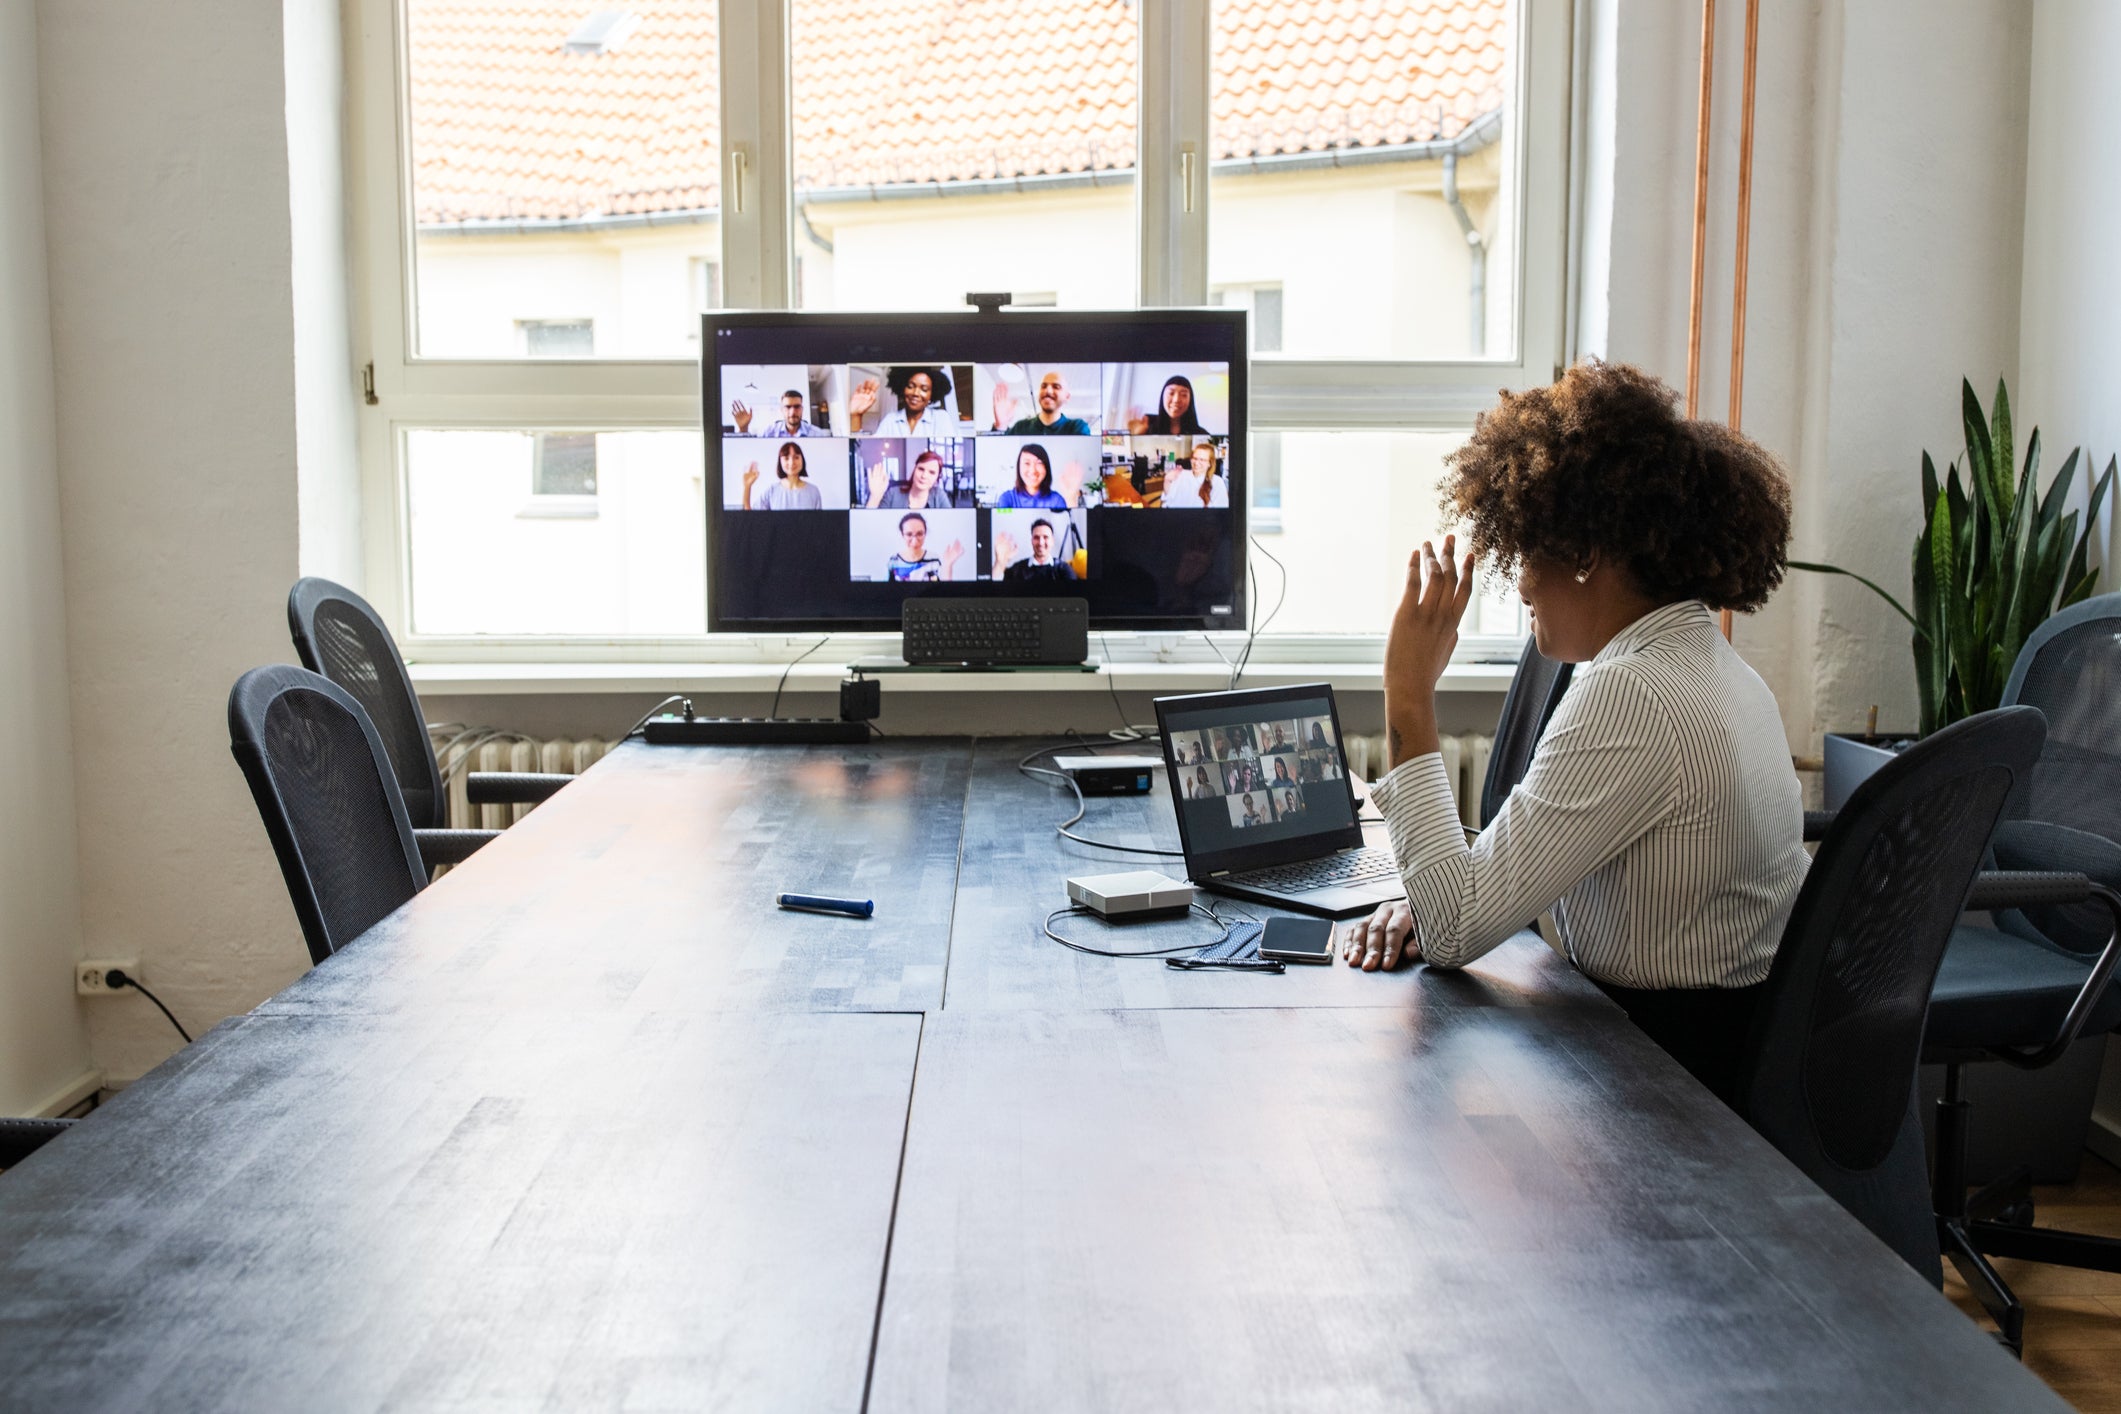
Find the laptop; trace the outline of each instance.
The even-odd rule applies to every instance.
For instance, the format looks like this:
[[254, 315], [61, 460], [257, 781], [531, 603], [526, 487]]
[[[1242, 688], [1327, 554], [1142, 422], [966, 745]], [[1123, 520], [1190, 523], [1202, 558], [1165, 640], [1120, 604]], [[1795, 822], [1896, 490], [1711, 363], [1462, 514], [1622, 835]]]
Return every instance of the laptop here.
[[1155, 705], [1188, 875], [1197, 886], [1213, 892], [1328, 917], [1353, 916], [1405, 895], [1390, 851], [1365, 846], [1330, 685], [1309, 685], [1158, 698]]

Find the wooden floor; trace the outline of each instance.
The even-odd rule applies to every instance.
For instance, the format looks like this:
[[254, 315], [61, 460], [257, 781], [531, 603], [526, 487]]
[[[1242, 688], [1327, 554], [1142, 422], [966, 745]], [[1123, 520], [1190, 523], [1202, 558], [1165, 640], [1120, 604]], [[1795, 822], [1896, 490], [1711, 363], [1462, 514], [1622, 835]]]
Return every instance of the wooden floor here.
[[[2121, 1414], [2121, 1274], [2086, 1271], [1997, 1258], [1995, 1266], [2026, 1306], [2025, 1364], [2061, 1396], [2088, 1414]], [[2088, 1154], [2073, 1185], [2035, 1189], [2036, 1224], [2121, 1238], [2121, 1170]], [[1987, 1318], [1947, 1263], [1944, 1287], [1948, 1296], [1988, 1327]]]

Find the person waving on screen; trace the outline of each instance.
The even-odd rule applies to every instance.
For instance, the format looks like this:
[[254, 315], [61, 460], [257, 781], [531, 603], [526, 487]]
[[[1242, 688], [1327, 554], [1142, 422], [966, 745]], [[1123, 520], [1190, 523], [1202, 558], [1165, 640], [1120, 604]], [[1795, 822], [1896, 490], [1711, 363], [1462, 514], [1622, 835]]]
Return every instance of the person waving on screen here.
[[1036, 413], [1010, 422], [1018, 406], [1005, 381], [997, 379], [993, 399], [993, 430], [1011, 435], [1092, 435], [1089, 423], [1083, 418], [1065, 416], [1063, 410], [1070, 395], [1063, 376], [1057, 369], [1042, 374], [1036, 396]]
[[807, 462], [800, 445], [791, 441], [783, 444], [777, 455], [776, 481], [763, 493], [763, 507], [754, 506], [754, 488], [761, 476], [757, 462], [750, 463], [742, 479], [742, 509], [791, 510], [822, 510], [822, 494], [818, 487], [807, 481]]
[[1001, 493], [996, 502], [998, 508], [1065, 510], [1074, 507], [1079, 501], [1084, 472], [1080, 466], [1072, 464], [1063, 468], [1058, 488], [1054, 486], [1050, 454], [1042, 444], [1026, 443], [1018, 451], [1015, 485]]
[[[887, 385], [898, 402], [898, 409], [883, 418], [872, 435], [891, 436], [944, 436], [957, 434], [956, 419], [948, 412], [946, 401], [952, 393], [952, 381], [940, 367], [894, 367], [887, 372]], [[852, 429], [859, 431], [863, 420], [877, 405], [878, 386], [875, 379], [866, 379], [850, 394], [849, 410]]]
[[948, 506], [948, 498], [936, 489], [943, 469], [942, 457], [932, 449], [923, 451], [915, 459], [907, 482], [900, 486], [878, 471], [871, 471], [871, 487], [867, 504], [869, 509], [898, 509], [925, 510], [935, 506]]
[[1154, 413], [1144, 416], [1138, 408], [1131, 410], [1127, 422], [1128, 430], [1137, 435], [1197, 436], [1207, 434], [1198, 418], [1193, 387], [1189, 379], [1182, 375], [1173, 375], [1164, 383], [1159, 399], [1159, 405]]
[[1005, 531], [996, 532], [994, 548], [995, 577], [1008, 582], [1073, 581], [1077, 576], [1072, 566], [1055, 558], [1055, 533], [1050, 521], [1040, 518], [1033, 522], [1030, 532], [1031, 551], [1028, 558], [1019, 560], [1017, 542]]

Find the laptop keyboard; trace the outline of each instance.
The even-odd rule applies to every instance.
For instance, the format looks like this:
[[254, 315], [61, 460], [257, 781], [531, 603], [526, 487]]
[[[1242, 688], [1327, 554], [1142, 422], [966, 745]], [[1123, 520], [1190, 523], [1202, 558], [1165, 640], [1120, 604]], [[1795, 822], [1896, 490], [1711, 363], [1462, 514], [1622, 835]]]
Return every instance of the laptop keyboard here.
[[1251, 886], [1292, 893], [1327, 887], [1355, 884], [1397, 875], [1396, 866], [1389, 851], [1376, 848], [1360, 848], [1309, 861], [1260, 869], [1230, 876], [1232, 881]]

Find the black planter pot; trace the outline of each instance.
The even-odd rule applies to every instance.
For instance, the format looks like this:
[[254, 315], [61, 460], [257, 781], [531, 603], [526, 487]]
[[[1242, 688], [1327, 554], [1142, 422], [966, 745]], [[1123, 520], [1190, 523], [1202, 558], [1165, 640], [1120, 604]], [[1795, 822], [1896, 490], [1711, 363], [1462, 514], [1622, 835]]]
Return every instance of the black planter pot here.
[[1824, 740], [1823, 808], [1831, 812], [1840, 810], [1856, 787], [1897, 754], [1919, 739], [1911, 735], [1857, 734], [1827, 733]]

